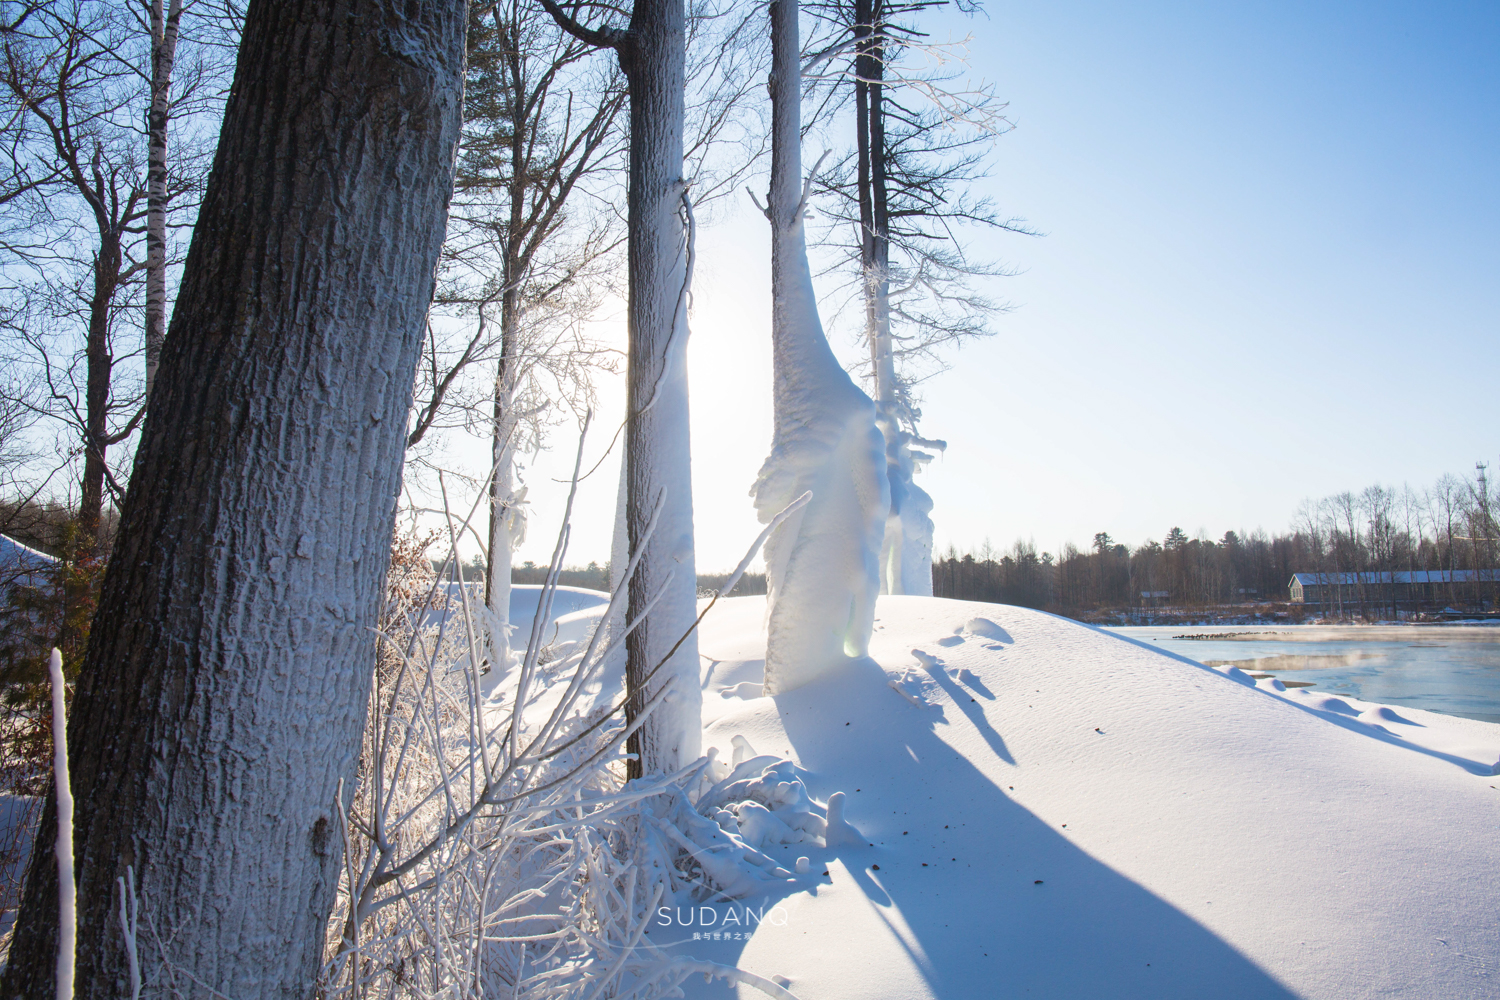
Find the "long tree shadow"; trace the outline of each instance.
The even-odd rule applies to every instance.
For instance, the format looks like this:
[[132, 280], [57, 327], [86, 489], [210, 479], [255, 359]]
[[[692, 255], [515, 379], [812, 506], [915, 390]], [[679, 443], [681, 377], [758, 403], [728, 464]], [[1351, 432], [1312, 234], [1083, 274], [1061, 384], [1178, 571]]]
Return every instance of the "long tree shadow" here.
[[[830, 850], [800, 848], [819, 872], [836, 859], [831, 879], [852, 877], [865, 898], [858, 911], [865, 926], [904, 950], [927, 992], [949, 1000], [1026, 995], [1059, 998], [1216, 998], [1289, 998], [1295, 995], [1209, 929], [1134, 881], [1090, 856], [1008, 796], [1005, 790], [941, 739], [936, 728], [950, 724], [937, 711], [905, 706], [887, 686], [883, 669], [866, 659], [841, 667], [813, 683], [775, 699], [782, 724], [819, 798], [840, 790], [848, 793], [848, 816], [871, 846]], [[833, 963], [871, 943], [850, 938], [850, 928], [804, 917], [795, 939]], [[693, 955], [733, 964], [739, 959], [745, 941], [691, 942]], [[725, 997], [732, 992], [722, 984], [700, 984], [688, 996]], [[901, 995], [899, 983], [869, 983], [874, 995]], [[997, 733], [984, 739], [1001, 760], [1010, 761]], [[725, 719], [714, 735], [729, 734], [733, 721]], [[764, 928], [774, 949], [780, 928]]]

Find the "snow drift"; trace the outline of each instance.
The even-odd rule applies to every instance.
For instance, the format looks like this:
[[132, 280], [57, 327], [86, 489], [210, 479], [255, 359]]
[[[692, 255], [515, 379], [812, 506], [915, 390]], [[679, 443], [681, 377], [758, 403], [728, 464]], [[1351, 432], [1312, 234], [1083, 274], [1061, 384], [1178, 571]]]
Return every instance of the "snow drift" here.
[[[1500, 795], [1490, 771], [1500, 756], [1500, 726], [1251, 685], [1185, 659], [1037, 611], [926, 598], [882, 597], [869, 658], [851, 661], [793, 691], [762, 695], [763, 601], [753, 597], [721, 602], [703, 625], [705, 744], [727, 750], [735, 736], [794, 761], [811, 795], [847, 792], [844, 811], [863, 843], [827, 848], [801, 843], [765, 849], [788, 868], [805, 855], [808, 870], [756, 905], [780, 909], [780, 917], [728, 935], [710, 927], [652, 926], [655, 943], [777, 979], [802, 1000], [883, 997], [1340, 998], [1366, 996], [1493, 997], [1500, 963], [1500, 881], [1494, 876]], [[728, 997], [729, 986], [696, 984], [689, 996]]]

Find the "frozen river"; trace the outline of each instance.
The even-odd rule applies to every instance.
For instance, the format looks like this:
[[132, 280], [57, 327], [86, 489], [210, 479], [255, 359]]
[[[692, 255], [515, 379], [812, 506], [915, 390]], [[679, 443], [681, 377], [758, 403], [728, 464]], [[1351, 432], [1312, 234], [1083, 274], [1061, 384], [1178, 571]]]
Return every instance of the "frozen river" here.
[[1452, 625], [1414, 626], [1183, 626], [1119, 627], [1112, 631], [1189, 657], [1210, 666], [1230, 664], [1255, 674], [1276, 676], [1289, 686], [1306, 686], [1335, 695], [1347, 695], [1364, 701], [1408, 706], [1500, 724], [1500, 627]]

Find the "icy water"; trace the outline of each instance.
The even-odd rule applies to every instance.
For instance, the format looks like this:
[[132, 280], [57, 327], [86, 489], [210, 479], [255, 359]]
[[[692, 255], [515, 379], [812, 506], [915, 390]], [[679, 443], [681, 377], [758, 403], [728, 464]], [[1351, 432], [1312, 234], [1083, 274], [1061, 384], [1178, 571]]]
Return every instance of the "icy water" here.
[[1386, 704], [1402, 705], [1500, 724], [1500, 628], [1481, 626], [1313, 626], [1285, 626], [1121, 627], [1108, 630], [1184, 655], [1212, 667], [1231, 664], [1249, 672], [1276, 676], [1289, 686], [1308, 686], [1318, 691]]

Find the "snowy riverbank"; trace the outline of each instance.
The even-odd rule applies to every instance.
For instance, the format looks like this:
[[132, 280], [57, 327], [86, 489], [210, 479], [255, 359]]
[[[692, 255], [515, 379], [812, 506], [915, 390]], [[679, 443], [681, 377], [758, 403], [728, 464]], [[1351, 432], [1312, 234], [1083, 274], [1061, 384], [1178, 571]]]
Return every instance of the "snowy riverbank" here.
[[[922, 598], [881, 598], [872, 656], [773, 700], [758, 696], [763, 599], [723, 601], [703, 623], [706, 743], [729, 751], [731, 737], [742, 734], [761, 752], [789, 754], [806, 770], [813, 794], [848, 793], [848, 817], [872, 845], [855, 849], [775, 848], [780, 855], [810, 855], [813, 868], [774, 903], [782, 909], [745, 940], [702, 941], [702, 928], [656, 927], [656, 940], [683, 939], [682, 951], [782, 977], [802, 1000], [989, 996], [1104, 997], [1490, 997], [1500, 977], [1499, 781], [1486, 773], [1500, 754], [1500, 726], [1401, 710], [1396, 720], [1370, 706], [1261, 687], [1087, 626], [1026, 609]], [[697, 997], [728, 997], [729, 986], [696, 983]]]

